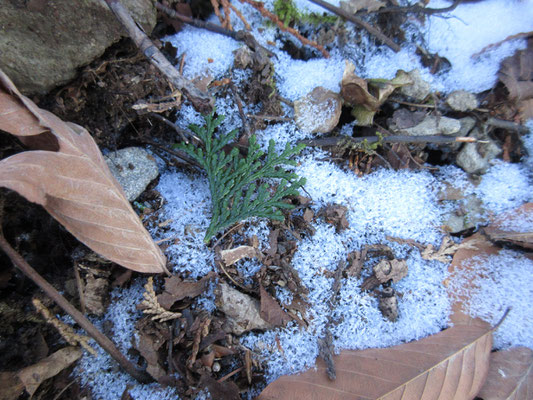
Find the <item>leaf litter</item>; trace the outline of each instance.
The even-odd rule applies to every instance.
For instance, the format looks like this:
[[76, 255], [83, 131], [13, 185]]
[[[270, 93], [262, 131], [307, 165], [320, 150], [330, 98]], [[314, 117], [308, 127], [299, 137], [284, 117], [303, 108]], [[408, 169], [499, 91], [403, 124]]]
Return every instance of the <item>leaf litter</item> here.
[[[174, 312], [183, 314], [173, 326], [171, 338], [166, 325], [149, 325], [134, 306], [142, 300], [143, 289], [138, 281], [128, 289], [115, 289], [105, 320], [113, 323], [111, 334], [124, 352], [144, 342], [148, 348], [142, 351], [157, 380], [162, 383], [173, 374], [194, 383], [189, 371], [168, 367], [161, 372], [161, 365], [189, 365], [198, 376], [204, 367], [229, 373], [246, 364], [248, 370], [262, 371], [268, 383], [283, 374], [301, 371], [313, 366], [320, 351], [320, 340], [329, 330], [334, 351], [392, 346], [436, 333], [447, 326], [451, 306], [446, 288], [441, 283], [448, 278], [446, 249], [439, 250], [435, 256], [424, 257], [420, 248], [388, 239], [392, 237], [415, 241], [426, 248], [439, 246], [443, 237], [440, 224], [450, 205], [438, 201], [438, 193], [445, 184], [429, 171], [388, 171], [380, 169], [360, 177], [331, 161], [329, 152], [309, 148], [299, 159], [295, 172], [308, 180], [305, 188], [312, 201], [291, 215], [287, 224], [273, 226], [254, 219], [232, 234], [225, 250], [249, 245], [255, 239], [269, 273], [260, 272], [264, 264], [252, 259], [239, 259], [226, 270], [246, 290], [259, 277], [267, 282], [261, 288], [270, 305], [264, 313], [288, 326], [267, 331], [246, 333], [230, 345], [222, 340], [224, 331], [211, 316], [216, 307], [215, 282], [195, 281], [217, 269], [213, 252], [204, 245], [203, 237], [209, 224], [209, 190], [204, 177], [171, 169], [164, 173], [157, 188], [167, 202], [161, 212], [161, 221], [171, 220], [163, 232], [153, 227], [150, 232], [158, 238], [178, 237], [165, 248], [173, 270], [195, 286], [190, 297], [166, 303]], [[408, 48], [397, 55], [368, 46], [369, 53], [358, 58], [364, 43], [356, 48], [348, 46], [344, 55], [333, 52], [331, 59], [292, 60], [286, 52], [276, 49], [275, 69], [281, 95], [295, 101], [318, 86], [339, 92], [345, 57], [364, 60], [364, 65], [357, 65], [359, 75], [365, 78], [393, 78], [399, 68], [409, 70], [418, 63]], [[369, 245], [388, 244], [394, 259], [404, 260], [409, 270], [408, 275], [392, 285], [398, 296], [398, 320], [394, 323], [384, 318], [379, 309], [376, 292], [362, 293], [361, 286], [379, 262], [378, 257], [364, 256], [357, 273], [342, 275], [340, 289], [335, 290], [336, 274], [342, 261]], [[489, 213], [501, 213], [531, 200], [528, 158], [522, 164], [496, 163], [483, 178], [482, 185], [474, 188], [460, 171], [452, 171], [459, 177], [452, 183], [465, 186], [485, 201]], [[419, 65], [423, 75], [436, 90], [466, 89], [478, 92], [493, 86], [498, 61], [524, 45], [519, 41], [510, 43], [479, 62], [473, 62], [449, 49], [441, 36], [432, 49], [451, 60], [453, 71], [434, 77]], [[239, 47], [234, 41], [191, 28], [187, 28], [170, 39], [182, 52], [187, 51], [184, 75], [191, 77], [205, 70], [216, 78], [224, 76], [233, 61], [232, 51]], [[138, 385], [125, 375], [114, 371], [109, 357], [100, 351], [98, 359], [86, 355], [76, 370], [82, 381], [91, 387], [94, 395], [107, 399], [118, 399], [126, 394], [133, 398], [176, 398], [175, 389]], [[256, 133], [264, 149], [271, 138], [281, 149], [289, 142], [312, 137], [291, 123], [275, 123]], [[227, 116], [222, 127], [226, 132], [242, 124], [232, 96], [217, 96], [217, 112]], [[502, 3], [487, 0], [479, 5], [479, 10], [468, 4], [456, 14], [465, 21], [472, 21], [472, 14], [497, 15]], [[476, 299], [484, 305], [491, 295], [498, 303], [516, 277], [509, 278], [503, 272], [497, 277], [502, 286], [494, 288]], [[235, 396], [235, 387], [226, 387], [204, 373], [203, 381], [213, 396]], [[469, 37], [456, 21], [431, 20], [431, 39], [438, 35], [438, 27]], [[190, 123], [202, 124], [201, 116], [185, 103], [178, 114], [178, 124], [184, 128]], [[519, 268], [529, 268], [518, 253], [504, 253], [505, 259], [488, 260], [488, 272], [502, 261], [518, 261]], [[531, 346], [528, 335], [522, 332], [519, 336], [500, 340], [503, 346], [522, 343]], [[160, 341], [175, 342], [175, 363], [166, 359]], [[272, 28], [253, 32], [262, 41], [280, 42]], [[246, 70], [233, 70], [233, 79], [242, 84], [250, 77]], [[205, 392], [191, 388], [185, 395], [201, 399], [209, 397]], [[236, 3], [250, 21], [259, 22], [251, 9]], [[245, 105], [245, 113], [255, 114], [261, 111], [258, 105]], [[216, 351], [227, 364], [218, 367], [211, 357]], [[289, 322], [279, 310], [296, 316], [304, 323]], [[515, 314], [509, 333], [523, 328]], [[464, 54], [471, 54], [480, 44], [480, 35], [472, 45]], [[512, 4], [517, 23], [522, 19], [517, 5]], [[316, 9], [311, 3], [297, 1], [299, 7]], [[253, 398], [262, 383], [245, 395]], [[270, 299], [281, 304], [281, 309], [274, 309]], [[199, 40], [213, 46], [197, 46]], [[226, 355], [214, 346], [228, 349]], [[165, 289], [155, 288], [159, 292], [173, 292]], [[483, 316], [493, 322], [496, 316]], [[259, 310], [257, 299], [252, 308]], [[500, 312], [508, 302], [496, 308]], [[200, 295], [198, 288], [208, 289]], [[487, 66], [489, 73], [480, 73]]]

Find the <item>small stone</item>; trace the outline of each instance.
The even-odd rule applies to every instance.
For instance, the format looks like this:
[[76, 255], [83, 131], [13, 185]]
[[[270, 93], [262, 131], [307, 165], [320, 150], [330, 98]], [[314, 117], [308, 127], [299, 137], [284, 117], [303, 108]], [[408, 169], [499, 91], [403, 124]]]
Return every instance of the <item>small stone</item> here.
[[336, 93], [321, 87], [317, 87], [301, 99], [294, 102], [294, 106], [295, 120], [299, 128], [306, 133], [327, 133], [333, 130], [338, 124], [342, 109], [341, 97]]
[[491, 161], [501, 153], [500, 147], [491, 139], [486, 134], [482, 134], [477, 128], [474, 128], [469, 135], [483, 141], [483, 143], [466, 143], [456, 156], [456, 164], [466, 172], [479, 174], [487, 171]]
[[104, 157], [112, 173], [121, 185], [129, 202], [134, 201], [146, 188], [151, 181], [157, 177], [159, 173], [156, 161], [146, 150], [136, 147], [129, 147], [114, 152]]
[[460, 121], [458, 120], [446, 117], [427, 116], [421, 123], [413, 127], [404, 129], [400, 129], [398, 133], [410, 136], [414, 136], [453, 135], [460, 131], [461, 125]]
[[408, 72], [408, 74], [411, 78], [413, 80], [413, 84], [404, 86], [400, 88], [400, 92], [404, 95], [412, 98], [418, 101], [422, 101], [430, 94], [431, 90], [430, 84], [423, 80], [418, 69]]
[[476, 120], [472, 117], [466, 117], [459, 119], [461, 126], [460, 130], [457, 132], [457, 136], [468, 136], [468, 135], [474, 127], [476, 124]]
[[451, 93], [446, 100], [446, 102], [453, 110], [461, 112], [471, 111], [479, 106], [478, 100], [475, 95], [469, 92], [461, 90], [459, 90]]

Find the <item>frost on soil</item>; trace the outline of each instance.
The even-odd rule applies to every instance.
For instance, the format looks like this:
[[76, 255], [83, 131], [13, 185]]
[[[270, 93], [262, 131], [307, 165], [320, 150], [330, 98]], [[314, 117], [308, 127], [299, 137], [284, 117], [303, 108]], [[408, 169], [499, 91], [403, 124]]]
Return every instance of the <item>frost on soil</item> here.
[[[491, 213], [499, 213], [531, 200], [531, 171], [533, 157], [526, 158], [522, 164], [497, 163], [488, 170], [478, 187], [474, 187], [463, 172], [454, 167], [441, 167], [437, 173], [379, 170], [360, 178], [327, 160], [328, 154], [316, 149], [306, 149], [299, 158], [296, 172], [307, 179], [306, 189], [313, 201], [315, 211], [329, 204], [340, 204], [348, 208], [348, 228], [338, 233], [332, 226], [321, 220], [314, 222], [315, 234], [300, 241], [292, 263], [309, 292], [308, 330], [292, 324], [283, 329], [245, 335], [240, 341], [266, 360], [267, 381], [312, 367], [318, 354], [318, 340], [324, 335], [330, 314], [334, 323], [330, 326], [336, 350], [391, 346], [435, 333], [446, 326], [450, 304], [442, 283], [447, 276], [447, 264], [422, 259], [418, 250], [387, 240], [390, 236], [438, 246], [443, 235], [440, 226], [449, 206], [438, 201], [437, 195], [445, 181], [469, 194], [477, 194]], [[447, 93], [460, 89], [477, 92], [492, 88], [500, 61], [525, 45], [524, 39], [511, 41], [471, 58], [486, 46], [519, 32], [531, 30], [533, 9], [531, 0], [510, 3], [499, 0], [487, 0], [482, 2], [462, 5], [448, 18], [428, 17], [424, 26], [413, 24], [405, 27], [408, 38], [424, 38], [430, 50], [451, 61], [452, 69], [433, 76], [421, 65], [413, 44], [407, 40], [398, 54], [366, 37], [356, 45], [354, 36], [343, 49], [333, 49], [331, 59], [292, 60], [281, 48], [287, 36], [262, 23], [261, 17], [249, 6], [234, 2], [251, 24], [255, 38], [277, 56], [273, 60], [277, 86], [282, 96], [294, 101], [319, 86], [338, 92], [346, 58], [355, 63], [357, 75], [367, 78], [392, 78], [398, 69], [411, 70], [417, 67], [433, 89]], [[166, 231], [152, 230], [156, 239], [176, 238], [166, 251], [174, 272], [195, 279], [215, 269], [213, 253], [202, 241], [210, 219], [210, 195], [204, 175], [169, 169], [161, 175], [157, 189], [166, 201], [162, 218], [170, 221]], [[482, 260], [479, 265], [486, 270], [486, 278], [472, 297], [472, 312], [493, 322], [500, 314], [489, 313], [513, 304], [515, 309], [496, 334], [496, 344], [502, 347], [521, 344], [533, 347], [533, 322], [528, 314], [533, 263], [517, 253], [504, 252]], [[385, 320], [377, 308], [377, 299], [359, 289], [363, 278], [343, 278], [339, 298], [331, 304], [332, 280], [328, 275], [349, 252], [378, 243], [390, 245], [397, 258], [407, 259], [409, 275], [393, 286], [402, 296], [399, 302], [399, 320], [394, 323]], [[233, 52], [241, 44], [229, 38], [186, 26], [180, 33], [168, 38], [181, 54], [186, 53], [184, 76], [189, 78], [209, 74], [216, 80], [226, 76], [233, 62]], [[115, 370], [109, 357], [101, 351], [96, 359], [86, 355], [76, 370], [83, 382], [91, 387], [95, 396], [105, 400], [118, 399], [131, 379]], [[117, 291], [107, 318], [114, 323], [114, 336], [122, 350], [127, 351], [134, 336], [134, 322], [139, 314], [134, 308], [141, 298], [141, 283], [130, 289]], [[279, 147], [313, 136], [302, 132], [291, 122], [272, 124], [256, 134], [263, 147], [273, 138]], [[242, 123], [232, 95], [216, 99], [217, 113], [227, 115], [221, 129], [225, 131], [241, 127]], [[265, 220], [249, 221], [244, 230], [248, 236], [257, 235], [262, 250], [268, 248], [268, 226]], [[171, 390], [159, 391], [137, 385], [130, 392], [133, 398], [176, 398]], [[185, 129], [190, 123], [203, 124], [202, 117], [185, 103], [178, 113], [177, 125]], [[260, 266], [255, 260], [244, 260], [235, 266], [249, 280]], [[250, 74], [239, 70], [232, 70], [235, 86], [245, 85]], [[196, 303], [211, 313], [215, 308], [211, 292]], [[280, 287], [276, 293], [282, 306], [291, 302], [292, 293]], [[244, 114], [258, 113], [258, 106], [244, 104]], [[532, 133], [525, 140], [526, 147], [533, 154]], [[430, 7], [449, 6], [447, 1], [431, 1]], [[315, 10], [317, 6], [298, 0], [297, 5]], [[242, 29], [241, 21], [234, 19], [235, 29]], [[267, 0], [265, 5], [272, 10], [273, 0]], [[340, 129], [352, 130], [353, 124]]]

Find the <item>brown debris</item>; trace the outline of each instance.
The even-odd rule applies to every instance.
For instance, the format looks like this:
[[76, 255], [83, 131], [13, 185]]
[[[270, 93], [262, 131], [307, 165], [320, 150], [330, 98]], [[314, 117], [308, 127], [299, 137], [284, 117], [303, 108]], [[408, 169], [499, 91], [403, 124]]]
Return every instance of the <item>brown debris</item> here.
[[284, 326], [293, 319], [283, 310], [275, 299], [266, 291], [262, 285], [260, 285], [260, 296], [261, 300], [260, 305], [260, 314], [261, 318], [276, 327], [280, 326]]
[[163, 293], [157, 296], [157, 300], [162, 307], [168, 310], [177, 302], [187, 298], [194, 298], [204, 293], [207, 289], [209, 285], [216, 277], [216, 273], [210, 272], [198, 281], [184, 281], [178, 276], [174, 275], [165, 279], [165, 284]]
[[146, 314], [150, 314], [152, 315], [151, 319], [155, 321], [159, 320], [162, 322], [174, 319], [181, 317], [181, 313], [172, 312], [167, 310], [160, 305], [157, 298], [153, 285], [153, 278], [149, 277], [147, 282], [144, 287], [146, 291], [143, 294], [144, 300], [140, 303], [139, 308]]
[[324, 217], [325, 221], [335, 226], [338, 233], [339, 232], [348, 228], [349, 224], [346, 217], [348, 211], [347, 207], [337, 204], [330, 204], [323, 209], [319, 211], [318, 215]]
[[244, 246], [239, 246], [235, 248], [226, 250], [221, 250], [220, 255], [222, 260], [226, 266], [229, 266], [244, 258], [258, 258], [258, 253], [257, 249], [251, 246], [246, 246], [242, 245]]
[[396, 294], [393, 288], [390, 287], [383, 289], [379, 295], [379, 309], [384, 317], [390, 321], [395, 322], [398, 318], [398, 303], [397, 299]]
[[426, 248], [421, 251], [421, 257], [426, 260], [435, 260], [439, 261], [443, 263], [449, 263], [451, 260], [451, 258], [460, 247], [460, 245], [453, 242], [449, 236], [445, 236], [442, 240], [442, 242], [438, 250], [435, 251], [432, 245], [428, 244]]

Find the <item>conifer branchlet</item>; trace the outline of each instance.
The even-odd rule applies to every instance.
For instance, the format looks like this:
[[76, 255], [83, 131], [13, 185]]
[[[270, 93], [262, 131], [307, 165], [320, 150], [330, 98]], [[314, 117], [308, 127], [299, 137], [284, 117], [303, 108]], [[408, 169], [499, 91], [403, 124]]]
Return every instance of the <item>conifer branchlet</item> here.
[[[253, 217], [262, 217], [277, 220], [283, 220], [282, 208], [289, 209], [294, 206], [283, 201], [285, 197], [299, 194], [298, 189], [305, 184], [305, 178], [299, 178], [296, 174], [283, 169], [282, 165], [295, 165], [294, 161], [289, 158], [303, 150], [304, 144], [292, 148], [288, 143], [281, 155], [275, 152], [275, 142], [271, 140], [266, 154], [261, 150], [254, 134], [250, 138], [247, 156], [243, 157], [239, 154], [239, 150], [235, 147], [228, 153], [224, 152], [224, 147], [234, 140], [237, 134], [236, 130], [216, 136], [214, 132], [224, 119], [223, 115], [214, 118], [212, 114], [204, 116], [205, 126], [192, 125], [188, 127], [201, 139], [203, 147], [191, 143], [175, 145], [197, 161], [207, 173], [212, 204], [212, 218], [204, 239], [206, 243], [218, 232], [238, 222]], [[274, 178], [280, 179], [277, 186], [270, 184], [264, 180]]]

